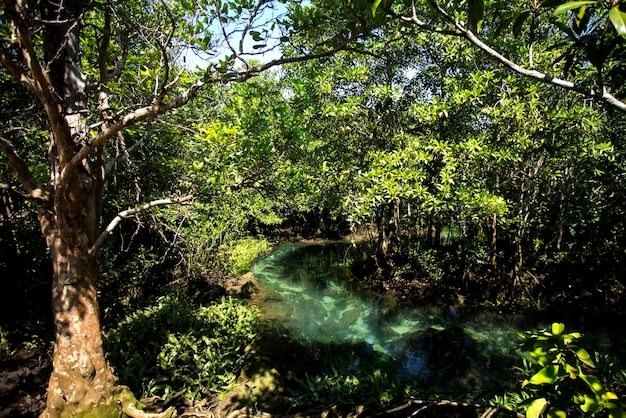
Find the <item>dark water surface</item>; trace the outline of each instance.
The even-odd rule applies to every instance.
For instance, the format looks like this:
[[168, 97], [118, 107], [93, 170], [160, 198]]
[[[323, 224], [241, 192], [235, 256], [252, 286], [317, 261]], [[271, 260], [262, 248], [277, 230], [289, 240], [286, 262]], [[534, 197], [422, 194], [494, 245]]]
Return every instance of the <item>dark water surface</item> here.
[[601, 321], [574, 314], [555, 314], [532, 317], [452, 306], [448, 307], [418, 306], [370, 292], [351, 276], [343, 263], [359, 250], [347, 244], [309, 245], [301, 244], [285, 244], [275, 248], [272, 253], [254, 265], [252, 271], [256, 280], [270, 291], [271, 296], [266, 298], [262, 308], [292, 333], [300, 341], [313, 345], [332, 345], [349, 351], [356, 365], [373, 355], [386, 357], [396, 361], [400, 372], [404, 375], [427, 384], [438, 391], [466, 391], [481, 392], [511, 378], [511, 368], [521, 361], [514, 350], [519, 343], [518, 331], [544, 328], [557, 321], [566, 323], [566, 331], [579, 331], [587, 334], [587, 342], [593, 349], [624, 355], [626, 328], [624, 321], [612, 323], [611, 318], [601, 317]]

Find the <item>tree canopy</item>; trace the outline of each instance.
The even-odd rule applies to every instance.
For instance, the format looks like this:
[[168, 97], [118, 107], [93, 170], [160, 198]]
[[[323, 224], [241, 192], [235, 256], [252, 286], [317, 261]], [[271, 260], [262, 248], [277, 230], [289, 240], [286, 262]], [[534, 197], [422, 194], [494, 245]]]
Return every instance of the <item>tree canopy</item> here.
[[[52, 268], [52, 301], [56, 337], [46, 416], [67, 416], [98, 407], [105, 413], [143, 416], [132, 396], [117, 381], [103, 351], [100, 299], [113, 307], [134, 285], [138, 302], [148, 274], [161, 268], [200, 281], [217, 272], [240, 273], [250, 262], [239, 254], [286, 236], [340, 236], [350, 229], [370, 236], [374, 248], [365, 260], [355, 260], [353, 270], [372, 285], [416, 295], [429, 286], [446, 291], [439, 296], [445, 301], [528, 298], [558, 303], [573, 297], [611, 304], [623, 301], [626, 197], [624, 145], [626, 13], [621, 1], [492, 1], [316, 0], [311, 2], [248, 0], [54, 2], [5, 0], [0, 11], [0, 156], [2, 256], [41, 266], [49, 256]], [[113, 279], [125, 271], [134, 279], [121, 286]], [[46, 243], [29, 248], [37, 228]], [[48, 283], [43, 273], [32, 283]], [[141, 221], [151, 212], [149, 227]]]

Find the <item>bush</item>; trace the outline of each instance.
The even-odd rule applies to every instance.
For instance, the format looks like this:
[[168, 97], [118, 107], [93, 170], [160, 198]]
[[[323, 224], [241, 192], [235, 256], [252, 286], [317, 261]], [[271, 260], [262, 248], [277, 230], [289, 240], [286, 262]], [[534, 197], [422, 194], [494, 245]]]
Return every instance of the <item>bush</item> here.
[[237, 241], [233, 244], [222, 248], [222, 250], [226, 256], [226, 265], [230, 273], [234, 275], [239, 275], [245, 273], [250, 270], [251, 265], [254, 261], [268, 252], [271, 246], [269, 242], [265, 239], [260, 239], [249, 237]]
[[495, 403], [502, 407], [525, 411], [527, 418], [591, 416], [626, 417], [625, 404], [619, 393], [624, 391], [623, 382], [618, 377], [624, 375], [623, 371], [616, 373], [607, 373], [609, 369], [599, 367], [586, 349], [579, 345], [580, 334], [576, 332], [564, 333], [565, 326], [561, 323], [553, 323], [550, 331], [527, 332], [521, 335], [523, 341], [519, 348], [529, 358], [522, 372], [524, 379], [520, 393], [512, 394], [496, 399]]
[[243, 363], [245, 348], [254, 340], [257, 330], [256, 325], [260, 315], [258, 309], [249, 307], [234, 298], [223, 298], [220, 302], [206, 307], [194, 304], [177, 295], [160, 298], [157, 304], [129, 316], [107, 335], [106, 340], [108, 357], [122, 384], [128, 385], [134, 392], [147, 396], [159, 396], [166, 398], [184, 389], [190, 399], [207, 392], [220, 393], [232, 387]]

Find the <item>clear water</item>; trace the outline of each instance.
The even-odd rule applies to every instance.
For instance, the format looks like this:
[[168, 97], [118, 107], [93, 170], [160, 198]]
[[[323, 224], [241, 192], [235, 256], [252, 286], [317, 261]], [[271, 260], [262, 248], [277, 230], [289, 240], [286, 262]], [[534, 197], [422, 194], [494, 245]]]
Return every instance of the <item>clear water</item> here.
[[[492, 312], [468, 311], [459, 307], [416, 306], [368, 292], [341, 266], [347, 254], [356, 250], [347, 244], [319, 245], [288, 244], [279, 246], [268, 256], [254, 264], [252, 271], [256, 280], [268, 290], [261, 308], [291, 332], [294, 337], [310, 344], [330, 344], [352, 350], [357, 346], [365, 349], [354, 353], [355, 362], [359, 362], [364, 353], [374, 353], [394, 359], [404, 375], [423, 381], [438, 390], [461, 391], [481, 391], [498, 384], [511, 376], [510, 369], [520, 358], [512, 352], [519, 343], [518, 332], [522, 330], [543, 328], [556, 318], [550, 318], [545, 321], [513, 315], [503, 315]], [[612, 331], [604, 331], [604, 339], [596, 340], [611, 345]], [[562, 319], [568, 324], [580, 325], [581, 319], [571, 318]]]

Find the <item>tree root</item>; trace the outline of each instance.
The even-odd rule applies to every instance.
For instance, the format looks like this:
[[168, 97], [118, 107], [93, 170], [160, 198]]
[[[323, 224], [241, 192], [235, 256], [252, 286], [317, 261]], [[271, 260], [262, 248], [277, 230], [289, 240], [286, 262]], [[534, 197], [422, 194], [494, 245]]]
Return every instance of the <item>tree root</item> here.
[[176, 408], [172, 406], [166, 409], [165, 411], [156, 413], [144, 411], [145, 406], [137, 400], [128, 387], [120, 386], [116, 397], [118, 406], [122, 413], [131, 418], [174, 418], [177, 414]]
[[174, 407], [170, 407], [164, 411], [159, 413], [154, 413], [146, 412], [142, 410], [137, 408], [134, 404], [127, 404], [122, 406], [122, 412], [126, 415], [131, 418], [172, 418], [176, 416], [177, 412]]

